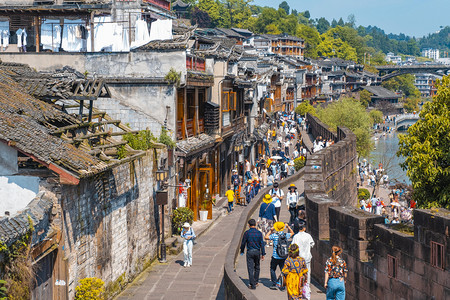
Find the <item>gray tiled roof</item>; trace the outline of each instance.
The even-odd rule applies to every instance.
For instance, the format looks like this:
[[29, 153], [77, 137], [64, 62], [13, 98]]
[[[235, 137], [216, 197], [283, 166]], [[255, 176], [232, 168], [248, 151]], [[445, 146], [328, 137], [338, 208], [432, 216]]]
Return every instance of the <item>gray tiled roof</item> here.
[[396, 94], [393, 92], [381, 86], [364, 86], [360, 87], [368, 91], [373, 94], [376, 98], [389, 99], [396, 98], [400, 98], [401, 96]]
[[213, 146], [215, 142], [215, 138], [203, 133], [195, 137], [190, 137], [184, 140], [177, 142], [177, 149], [187, 155], [192, 154], [200, 150]]

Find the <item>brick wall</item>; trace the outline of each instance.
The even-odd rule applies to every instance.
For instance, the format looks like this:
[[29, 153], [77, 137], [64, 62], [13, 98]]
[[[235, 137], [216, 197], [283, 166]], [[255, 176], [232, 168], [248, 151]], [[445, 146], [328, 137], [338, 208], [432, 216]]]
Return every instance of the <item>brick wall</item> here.
[[147, 155], [133, 162], [125, 163], [94, 177], [82, 180], [78, 186], [63, 186], [62, 191], [63, 217], [66, 237], [65, 242], [65, 256], [68, 260], [69, 277], [68, 283], [69, 297], [73, 298], [74, 292], [79, 279], [93, 276], [103, 279], [106, 284], [115, 280], [123, 274], [129, 279], [133, 277], [142, 270], [143, 262], [156, 256], [157, 250], [159, 212], [154, 200], [156, 185], [153, 176], [156, 166], [154, 160], [155, 155], [159, 158], [164, 155], [163, 150], [151, 150]]
[[[308, 116], [310, 129], [313, 135], [318, 135], [335, 137], [336, 144], [311, 155], [308, 159], [305, 169], [305, 192], [307, 203], [308, 229], [317, 244], [312, 251], [312, 276], [323, 285], [325, 261], [331, 256], [331, 246], [338, 245], [344, 250], [342, 257], [347, 262], [349, 270], [346, 286], [346, 299], [450, 299], [450, 240], [449, 236], [450, 212], [443, 209], [433, 211], [416, 209], [414, 213], [414, 227], [384, 225], [384, 218], [368, 213], [356, 208], [357, 195], [356, 191], [356, 139], [348, 129], [338, 129], [337, 134], [327, 133], [328, 128], [316, 118]], [[312, 166], [321, 166], [318, 169]]]

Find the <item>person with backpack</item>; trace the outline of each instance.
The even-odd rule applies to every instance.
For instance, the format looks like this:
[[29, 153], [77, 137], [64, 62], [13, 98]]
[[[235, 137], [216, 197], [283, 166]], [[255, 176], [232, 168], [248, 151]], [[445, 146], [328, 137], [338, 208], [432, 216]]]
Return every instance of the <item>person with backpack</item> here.
[[254, 193], [253, 182], [250, 178], [247, 182], [247, 185], [245, 187], [244, 194], [246, 198], [246, 203], [249, 204], [253, 198], [254, 197]]
[[[281, 271], [283, 267], [285, 261], [288, 256], [289, 242], [288, 243], [289, 238], [293, 235], [293, 230], [289, 226], [289, 225], [282, 222], [276, 222], [271, 230], [265, 235], [265, 239], [273, 242], [273, 254], [271, 258], [270, 267], [270, 273], [271, 277], [272, 285], [269, 289], [276, 289], [277, 287], [276, 283], [277, 283], [276, 269], [278, 265]], [[287, 228], [289, 232], [285, 234], [284, 229]]]
[[306, 267], [305, 261], [299, 254], [299, 250], [297, 244], [291, 244], [289, 248], [289, 257], [285, 261], [284, 265], [282, 269], [282, 273], [285, 277], [285, 281], [287, 294], [289, 300], [301, 300], [303, 296], [303, 288], [306, 282], [306, 274], [309, 271]]

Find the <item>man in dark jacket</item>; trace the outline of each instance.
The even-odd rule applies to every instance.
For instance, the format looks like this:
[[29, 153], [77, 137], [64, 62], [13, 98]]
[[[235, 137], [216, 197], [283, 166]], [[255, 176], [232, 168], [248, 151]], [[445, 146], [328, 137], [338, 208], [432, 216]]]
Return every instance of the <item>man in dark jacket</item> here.
[[262, 233], [256, 229], [256, 222], [254, 219], [250, 219], [248, 222], [250, 229], [244, 233], [241, 245], [240, 250], [241, 255], [243, 255], [245, 247], [247, 247], [247, 252], [246, 256], [248, 273], [250, 283], [248, 287], [251, 289], [255, 289], [258, 284], [259, 279], [260, 267], [260, 260], [264, 260], [265, 254], [265, 246]]

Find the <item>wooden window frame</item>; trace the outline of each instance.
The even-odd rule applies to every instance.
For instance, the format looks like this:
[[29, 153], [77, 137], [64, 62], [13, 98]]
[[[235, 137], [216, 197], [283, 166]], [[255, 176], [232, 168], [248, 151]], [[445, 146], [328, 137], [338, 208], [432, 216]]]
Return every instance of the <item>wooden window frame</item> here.
[[[223, 112], [227, 112], [230, 111], [229, 106], [229, 93], [228, 91], [225, 91], [223, 92], [222, 93], [221, 111]], [[227, 107], [223, 107], [225, 106], [225, 103]]]
[[388, 273], [388, 277], [396, 279], [398, 274], [398, 263], [397, 258], [388, 254], [387, 257]]
[[[430, 262], [432, 266], [441, 270], [444, 270], [444, 258], [445, 260], [444, 251], [444, 246], [443, 244], [432, 241], [430, 241], [431, 254], [430, 257]], [[440, 255], [440, 264], [438, 258]], [[440, 249], [440, 254], [439, 252]]]

